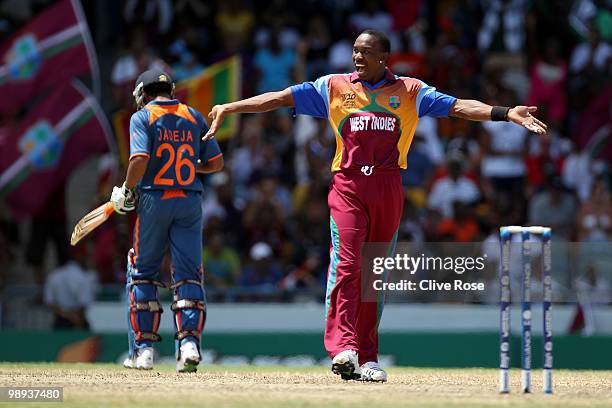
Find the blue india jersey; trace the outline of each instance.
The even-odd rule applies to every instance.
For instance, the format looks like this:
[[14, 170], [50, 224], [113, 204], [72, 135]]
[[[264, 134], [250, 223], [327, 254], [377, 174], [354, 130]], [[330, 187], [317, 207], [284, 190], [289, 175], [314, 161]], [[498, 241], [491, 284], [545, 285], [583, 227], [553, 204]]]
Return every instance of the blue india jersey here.
[[206, 122], [198, 111], [176, 100], [151, 101], [144, 108], [133, 114], [130, 121], [130, 158], [140, 155], [149, 157], [149, 162], [146, 171], [138, 186], [144, 190], [186, 190], [203, 191], [201, 180], [196, 175], [197, 161], [204, 163], [221, 157], [221, 151], [215, 139], [202, 142], [201, 137], [208, 129]]

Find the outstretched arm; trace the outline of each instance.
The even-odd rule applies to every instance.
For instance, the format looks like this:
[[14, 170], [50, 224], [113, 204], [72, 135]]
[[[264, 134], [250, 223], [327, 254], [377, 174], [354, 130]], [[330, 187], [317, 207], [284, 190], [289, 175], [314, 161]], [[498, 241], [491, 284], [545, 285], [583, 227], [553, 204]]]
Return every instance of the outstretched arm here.
[[207, 140], [214, 136], [223, 122], [225, 115], [233, 113], [255, 113], [271, 111], [283, 107], [294, 107], [294, 101], [290, 87], [284, 90], [276, 92], [269, 92], [246, 99], [220, 105], [215, 105], [212, 109], [208, 116], [212, 121], [208, 131], [202, 139]]
[[[482, 102], [474, 100], [457, 99], [453, 106], [450, 108], [449, 116], [475, 121], [502, 120], [507, 120], [522, 126], [532, 132], [540, 134], [545, 134], [548, 126], [530, 114], [536, 111], [538, 107], [532, 106], [516, 106], [511, 108], [493, 107]], [[495, 113], [492, 109], [496, 109]]]

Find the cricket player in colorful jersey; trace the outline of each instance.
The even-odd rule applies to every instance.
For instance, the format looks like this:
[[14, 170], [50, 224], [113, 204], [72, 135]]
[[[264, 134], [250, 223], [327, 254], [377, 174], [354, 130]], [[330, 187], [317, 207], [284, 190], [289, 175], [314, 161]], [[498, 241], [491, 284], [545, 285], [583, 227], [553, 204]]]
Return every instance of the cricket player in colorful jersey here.
[[174, 99], [174, 84], [167, 74], [158, 70], [148, 70], [139, 76], [133, 93], [139, 110], [130, 118], [130, 157], [126, 179], [122, 187], [113, 188], [111, 203], [117, 212], [122, 213], [136, 209], [138, 216], [134, 227], [133, 246], [128, 255], [127, 282], [129, 355], [123, 365], [129, 368], [149, 369], [153, 367], [153, 343], [162, 340], [157, 333], [162, 311], [157, 292], [157, 286], [166, 286], [159, 281], [161, 266], [165, 251], [169, 244], [172, 261], [172, 284], [170, 288], [174, 291], [171, 309], [174, 315], [177, 363], [177, 372], [196, 372], [200, 359], [200, 337], [206, 317], [206, 308], [202, 267], [201, 194], [204, 187], [196, 173], [218, 172], [223, 166], [222, 154], [215, 140], [202, 141], [201, 137], [208, 129], [205, 120], [198, 111]]
[[332, 74], [276, 92], [267, 93], [247, 99], [213, 107], [209, 115], [213, 121], [205, 138], [215, 134], [226, 114], [238, 112], [263, 112], [282, 107], [294, 107], [296, 113], [328, 119], [335, 133], [337, 146], [331, 167], [333, 175], [328, 198], [330, 210], [331, 245], [326, 296], [325, 348], [332, 359], [332, 371], [345, 379], [359, 379], [367, 381], [387, 381], [387, 373], [378, 365], [378, 326], [382, 310], [382, 303], [361, 301], [361, 253], [364, 242], [389, 243], [389, 249], [393, 251], [402, 212], [404, 198], [399, 169], [407, 168], [407, 156], [419, 118], [425, 115], [436, 117], [450, 116], [478, 121], [493, 120], [509, 120], [537, 133], [545, 133], [546, 125], [531, 115], [535, 107], [493, 107], [475, 100], [461, 100], [440, 92], [417, 79], [397, 77], [386, 66], [390, 45], [386, 34], [373, 30], [366, 30], [356, 39], [353, 49], [354, 72], [350, 74]]

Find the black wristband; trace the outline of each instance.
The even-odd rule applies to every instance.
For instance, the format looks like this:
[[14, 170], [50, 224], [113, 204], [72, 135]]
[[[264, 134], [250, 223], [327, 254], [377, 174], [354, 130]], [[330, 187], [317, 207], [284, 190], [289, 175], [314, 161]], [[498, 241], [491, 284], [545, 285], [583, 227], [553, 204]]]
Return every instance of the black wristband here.
[[491, 121], [508, 121], [508, 113], [510, 109], [510, 107], [497, 106], [493, 106], [491, 112]]

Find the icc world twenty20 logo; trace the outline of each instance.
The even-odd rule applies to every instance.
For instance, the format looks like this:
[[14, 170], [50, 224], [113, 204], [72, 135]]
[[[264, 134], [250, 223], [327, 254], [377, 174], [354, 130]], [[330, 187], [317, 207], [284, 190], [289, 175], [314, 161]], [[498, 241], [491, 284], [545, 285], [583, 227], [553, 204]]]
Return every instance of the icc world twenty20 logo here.
[[36, 74], [40, 67], [42, 62], [41, 54], [35, 37], [31, 34], [27, 34], [16, 39], [10, 49], [5, 56], [5, 61], [8, 66], [9, 75], [12, 80], [27, 80], [32, 78]]
[[21, 138], [18, 143], [20, 151], [27, 156], [33, 167], [39, 169], [49, 168], [55, 166], [58, 162], [62, 152], [63, 145], [62, 141], [54, 131], [49, 122], [45, 121], [41, 121], [29, 128]]

